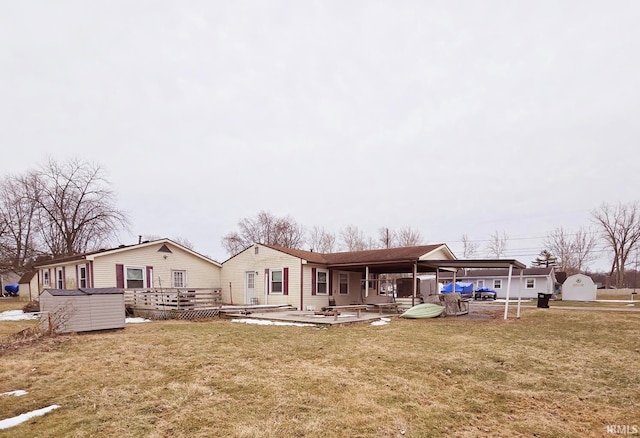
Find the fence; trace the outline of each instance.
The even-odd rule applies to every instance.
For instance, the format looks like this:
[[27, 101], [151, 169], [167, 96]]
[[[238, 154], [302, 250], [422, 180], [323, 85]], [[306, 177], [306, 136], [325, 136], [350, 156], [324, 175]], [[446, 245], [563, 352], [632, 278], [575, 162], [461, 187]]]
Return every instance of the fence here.
[[215, 289], [146, 289], [142, 290], [124, 289], [125, 305], [135, 311], [145, 310], [148, 311], [174, 311], [201, 310], [213, 307], [218, 307], [222, 304], [221, 297], [221, 289], [217, 288]]

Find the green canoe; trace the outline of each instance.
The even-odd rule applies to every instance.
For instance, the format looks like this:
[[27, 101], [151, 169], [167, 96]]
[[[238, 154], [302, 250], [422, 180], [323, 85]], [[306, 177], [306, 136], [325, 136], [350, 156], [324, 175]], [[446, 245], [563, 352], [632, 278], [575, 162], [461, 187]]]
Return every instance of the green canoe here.
[[412, 307], [403, 313], [400, 317], [416, 319], [423, 318], [432, 318], [440, 316], [444, 311], [446, 307], [431, 303], [426, 303], [424, 304], [420, 304]]

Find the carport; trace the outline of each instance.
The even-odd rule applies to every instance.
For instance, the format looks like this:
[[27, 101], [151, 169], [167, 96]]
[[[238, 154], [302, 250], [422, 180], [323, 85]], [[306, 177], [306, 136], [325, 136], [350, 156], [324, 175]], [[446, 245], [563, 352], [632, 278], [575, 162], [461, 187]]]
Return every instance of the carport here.
[[[510, 293], [513, 269], [521, 269], [520, 280], [522, 282], [522, 270], [527, 266], [515, 259], [480, 259], [458, 260], [453, 258], [453, 254], [444, 246], [453, 259], [439, 259], [430, 260], [424, 252], [424, 247], [411, 247], [372, 251], [367, 254], [368, 250], [363, 252], [361, 261], [350, 260], [342, 262], [333, 258], [328, 265], [329, 270], [334, 270], [364, 272], [364, 281], [369, 281], [370, 274], [412, 274], [413, 288], [412, 305], [415, 305], [417, 293], [417, 274], [436, 274], [436, 285], [439, 280], [439, 271], [453, 272], [453, 282], [455, 283], [457, 269], [472, 268], [509, 268], [504, 316], [505, 320], [508, 316]], [[520, 318], [520, 296], [517, 305], [517, 317]], [[384, 253], [386, 257], [380, 257]], [[365, 287], [365, 293], [369, 289]]]

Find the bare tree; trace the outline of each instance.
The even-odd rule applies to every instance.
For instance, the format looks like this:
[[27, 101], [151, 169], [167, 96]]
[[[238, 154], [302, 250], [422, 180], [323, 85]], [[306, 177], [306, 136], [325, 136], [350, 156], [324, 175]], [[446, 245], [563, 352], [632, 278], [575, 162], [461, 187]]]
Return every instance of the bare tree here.
[[33, 173], [25, 176], [9, 176], [0, 182], [0, 248], [3, 264], [17, 271], [22, 271], [29, 260], [37, 255], [36, 228], [35, 219], [37, 206], [34, 200], [37, 196], [34, 192]]
[[341, 244], [341, 248], [346, 251], [359, 251], [369, 249], [371, 249], [371, 239], [367, 239], [363, 232], [355, 225], [350, 225], [343, 229], [340, 233]]
[[387, 227], [383, 227], [378, 230], [378, 240], [382, 248], [391, 248], [397, 246], [397, 237], [395, 231], [391, 230]]
[[36, 173], [37, 195], [35, 200], [37, 204], [40, 235], [43, 241], [53, 255], [71, 255], [97, 248], [116, 237], [119, 231], [127, 227], [128, 221], [125, 213], [117, 209], [114, 204], [114, 194], [111, 189], [102, 169], [99, 165], [75, 159], [60, 163], [51, 159]]
[[424, 240], [419, 230], [407, 226], [396, 231], [396, 239], [398, 246], [402, 247], [417, 246], [423, 244]]
[[193, 250], [194, 250], [194, 244], [188, 239], [184, 237], [178, 236], [171, 240], [188, 249]]
[[243, 218], [238, 223], [239, 231], [229, 233], [222, 238], [222, 244], [229, 254], [236, 254], [255, 243], [260, 243], [270, 245], [276, 245], [289, 248], [301, 248], [305, 242], [305, 232], [304, 227], [288, 216], [284, 217], [278, 217], [269, 212], [261, 211], [255, 217]]
[[598, 240], [598, 235], [596, 231], [591, 229], [581, 228], [575, 233], [571, 234], [565, 231], [563, 227], [559, 227], [548, 234], [545, 240], [545, 246], [557, 257], [558, 269], [571, 274], [582, 272], [587, 268], [587, 264], [594, 259], [593, 253]]
[[468, 259], [472, 258], [476, 256], [479, 248], [479, 244], [477, 242], [473, 242], [468, 236], [467, 234], [462, 234], [461, 241], [463, 245], [463, 258]]
[[603, 238], [612, 252], [612, 263], [610, 273], [615, 279], [616, 288], [620, 288], [624, 286], [624, 282], [625, 268], [630, 255], [637, 247], [640, 240], [640, 204], [638, 201], [625, 204], [621, 202], [615, 206], [611, 206], [607, 204], [602, 204], [600, 208], [592, 211], [592, 217], [595, 223], [599, 226]]
[[336, 243], [336, 238], [335, 234], [328, 232], [322, 227], [314, 226], [309, 232], [308, 242], [310, 245], [312, 250], [322, 253], [330, 253], [335, 251]]
[[493, 256], [500, 259], [505, 252], [507, 247], [508, 237], [504, 231], [501, 236], [498, 231], [494, 231], [496, 232], [490, 235], [490, 240], [487, 246], [487, 250], [491, 256]]

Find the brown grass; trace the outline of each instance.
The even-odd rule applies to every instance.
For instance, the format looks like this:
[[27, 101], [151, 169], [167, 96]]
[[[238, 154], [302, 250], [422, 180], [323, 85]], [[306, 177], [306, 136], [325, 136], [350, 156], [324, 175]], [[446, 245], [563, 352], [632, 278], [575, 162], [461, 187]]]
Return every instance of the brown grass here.
[[393, 320], [390, 325], [379, 327], [365, 325], [326, 329], [245, 325], [223, 320], [200, 322], [170, 321], [131, 325], [120, 331], [43, 338], [33, 343], [4, 353], [0, 370], [0, 392], [23, 389], [30, 393], [23, 397], [0, 397], [2, 419], [57, 403], [61, 409], [4, 432], [4, 436], [110, 437], [115, 436], [183, 437], [304, 437], [481, 436], [526, 437], [606, 436], [606, 425], [640, 424], [640, 344], [638, 340], [639, 314], [619, 314], [527, 308], [521, 320], [442, 318], [430, 320]]

